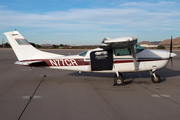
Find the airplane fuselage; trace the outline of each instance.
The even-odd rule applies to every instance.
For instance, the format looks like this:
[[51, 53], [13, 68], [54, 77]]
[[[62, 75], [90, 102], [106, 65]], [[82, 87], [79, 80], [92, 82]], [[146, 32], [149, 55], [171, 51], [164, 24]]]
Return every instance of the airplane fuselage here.
[[[103, 49], [97, 48], [98, 49], [88, 50], [85, 56], [76, 55], [68, 56], [61, 56], [57, 58], [45, 59], [39, 59], [29, 60], [25, 62], [32, 61], [44, 61], [44, 63], [38, 63], [30, 65], [32, 67], [43, 67], [55, 69], [72, 70], [79, 71], [94, 72], [98, 72], [113, 73], [117, 71], [122, 72], [136, 72], [134, 69], [134, 65], [132, 56], [130, 55], [128, 55], [116, 56], [113, 50], [113, 65], [112, 70], [110, 70], [92, 71], [91, 62], [90, 53], [94, 51], [104, 51]], [[170, 52], [161, 50], [151, 50], [145, 49], [140, 52], [136, 54], [137, 62], [139, 70], [140, 71], [149, 71], [155, 69], [160, 69], [166, 66], [168, 62]]]

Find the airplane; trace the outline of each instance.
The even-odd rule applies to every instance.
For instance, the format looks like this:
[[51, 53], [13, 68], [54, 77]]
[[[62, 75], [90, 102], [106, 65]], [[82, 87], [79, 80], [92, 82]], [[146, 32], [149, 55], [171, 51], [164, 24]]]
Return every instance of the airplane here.
[[90, 50], [80, 53], [76, 55], [72, 55], [68, 56], [57, 54], [41, 51], [35, 48], [15, 29], [15, 31], [8, 32], [4, 33], [13, 49], [18, 59], [18, 60], [15, 64], [31, 67], [36, 67], [56, 69], [69, 70], [79, 71], [80, 74], [81, 71], [90, 72], [113, 73], [115, 73], [114, 85], [124, 85], [124, 81], [122, 73], [127, 73], [145, 71], [149, 71], [152, 76], [151, 79], [153, 83], [157, 83], [161, 82], [161, 78], [158, 74], [154, 74], [156, 70], [164, 68], [167, 64], [170, 59], [172, 64], [172, 57], [176, 57], [176, 54], [172, 52], [172, 36], [171, 38], [170, 51], [145, 49], [136, 43], [137, 43], [138, 38], [133, 36], [131, 37], [123, 37], [111, 39], [112, 38], [107, 38], [103, 39], [102, 44], [98, 48]]

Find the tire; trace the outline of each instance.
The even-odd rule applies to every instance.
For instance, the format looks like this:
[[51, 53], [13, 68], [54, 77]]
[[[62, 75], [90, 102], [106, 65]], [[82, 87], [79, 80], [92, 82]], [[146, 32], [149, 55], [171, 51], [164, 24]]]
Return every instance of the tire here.
[[152, 75], [151, 79], [153, 83], [160, 83], [161, 79], [161, 77], [157, 74], [155, 74], [156, 78], [155, 80], [155, 77]]
[[123, 85], [124, 83], [124, 81], [122, 77], [115, 77], [114, 82], [115, 85]]

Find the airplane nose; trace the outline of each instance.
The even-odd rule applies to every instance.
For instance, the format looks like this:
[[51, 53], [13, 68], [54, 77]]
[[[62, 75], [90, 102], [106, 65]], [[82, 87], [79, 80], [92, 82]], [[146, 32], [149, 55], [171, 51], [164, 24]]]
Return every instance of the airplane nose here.
[[174, 53], [170, 53], [170, 57], [174, 57], [178, 55]]

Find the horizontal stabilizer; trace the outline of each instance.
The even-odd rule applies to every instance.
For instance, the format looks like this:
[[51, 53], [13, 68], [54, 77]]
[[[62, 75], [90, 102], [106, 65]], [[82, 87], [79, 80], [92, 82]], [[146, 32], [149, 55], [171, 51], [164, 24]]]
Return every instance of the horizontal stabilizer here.
[[15, 64], [22, 65], [30, 65], [34, 63], [38, 63], [43, 62], [45, 61], [23, 61], [25, 62], [20, 61], [16, 61]]

